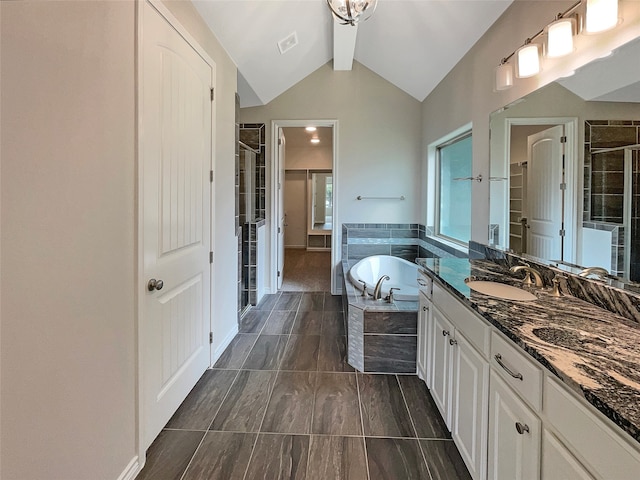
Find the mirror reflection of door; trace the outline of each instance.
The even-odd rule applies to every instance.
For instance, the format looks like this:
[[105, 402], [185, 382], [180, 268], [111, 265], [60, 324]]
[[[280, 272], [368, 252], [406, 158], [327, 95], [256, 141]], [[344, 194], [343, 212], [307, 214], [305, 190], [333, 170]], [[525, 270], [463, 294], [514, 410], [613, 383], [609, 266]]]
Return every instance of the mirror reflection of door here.
[[510, 207], [509, 248], [518, 253], [526, 253], [537, 257], [562, 259], [563, 251], [563, 220], [564, 202], [562, 186], [563, 180], [563, 167], [562, 163], [563, 149], [561, 141], [564, 127], [560, 125], [515, 125], [511, 127], [510, 150]]

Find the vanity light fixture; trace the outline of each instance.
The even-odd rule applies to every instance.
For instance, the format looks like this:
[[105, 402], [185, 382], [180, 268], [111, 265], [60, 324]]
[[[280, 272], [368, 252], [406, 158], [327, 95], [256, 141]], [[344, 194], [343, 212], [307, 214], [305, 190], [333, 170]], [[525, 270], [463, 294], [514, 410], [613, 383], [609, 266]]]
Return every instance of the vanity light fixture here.
[[531, 39], [527, 39], [524, 45], [516, 51], [516, 59], [517, 63], [516, 76], [519, 78], [527, 78], [535, 75], [540, 72], [540, 45], [531, 42]]
[[316, 137], [315, 137], [310, 140], [312, 144], [318, 144], [320, 143], [320, 139]]
[[377, 6], [377, 0], [327, 0], [327, 4], [336, 20], [341, 24], [354, 26], [359, 22], [368, 20], [374, 12]]
[[587, 0], [586, 9], [585, 31], [588, 33], [599, 33], [610, 29], [616, 26], [619, 22], [618, 15], [618, 6], [619, 0]]
[[318, 129], [314, 126], [309, 126], [305, 127], [305, 129], [307, 132], [314, 132]]
[[[582, 25], [581, 19], [585, 18], [583, 32], [588, 33], [595, 33], [607, 30], [616, 26], [621, 21], [618, 17], [618, 8], [619, 0], [578, 0], [569, 8], [556, 16], [555, 20], [527, 39], [523, 45], [513, 52], [502, 59], [499, 66], [494, 69], [494, 91], [505, 90], [513, 86], [513, 67], [508, 63], [514, 56], [516, 69], [515, 76], [519, 78], [527, 78], [535, 75], [541, 71], [540, 44], [533, 41], [546, 34], [546, 40], [544, 52], [546, 58], [561, 57], [574, 51], [573, 37], [579, 33]], [[576, 10], [584, 4], [586, 10], [581, 10], [579, 16]]]

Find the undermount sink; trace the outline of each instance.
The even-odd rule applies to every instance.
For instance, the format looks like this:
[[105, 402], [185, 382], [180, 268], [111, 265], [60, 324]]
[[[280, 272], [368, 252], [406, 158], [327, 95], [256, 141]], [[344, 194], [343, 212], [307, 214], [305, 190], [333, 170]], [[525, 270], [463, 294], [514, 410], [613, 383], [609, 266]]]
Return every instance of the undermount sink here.
[[468, 287], [473, 290], [483, 294], [505, 300], [528, 301], [537, 300], [536, 296], [529, 292], [520, 288], [497, 282], [488, 281], [468, 280], [470, 281], [465, 281]]

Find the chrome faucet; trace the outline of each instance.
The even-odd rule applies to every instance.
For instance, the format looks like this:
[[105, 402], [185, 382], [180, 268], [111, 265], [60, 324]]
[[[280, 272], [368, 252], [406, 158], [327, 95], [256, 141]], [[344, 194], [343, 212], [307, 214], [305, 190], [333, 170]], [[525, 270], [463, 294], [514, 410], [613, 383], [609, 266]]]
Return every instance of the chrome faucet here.
[[609, 273], [605, 268], [599, 267], [587, 267], [582, 270], [582, 271], [578, 273], [578, 276], [583, 277], [587, 277], [590, 275], [596, 275], [599, 279], [603, 279], [610, 274]]
[[534, 285], [539, 288], [543, 288], [544, 283], [540, 274], [537, 270], [528, 265], [520, 265], [509, 268], [512, 273], [516, 273], [522, 270], [526, 272], [523, 282], [526, 285]]
[[372, 296], [373, 300], [380, 300], [381, 298], [381, 289], [383, 281], [388, 280], [391, 278], [387, 275], [383, 275], [377, 282], [374, 289], [373, 294]]

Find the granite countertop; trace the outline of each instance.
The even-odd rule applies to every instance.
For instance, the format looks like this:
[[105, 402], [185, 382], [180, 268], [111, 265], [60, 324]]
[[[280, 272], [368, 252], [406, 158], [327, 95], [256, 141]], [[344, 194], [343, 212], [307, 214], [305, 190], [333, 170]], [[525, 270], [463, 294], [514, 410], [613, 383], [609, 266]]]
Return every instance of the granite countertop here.
[[640, 443], [640, 324], [572, 296], [554, 297], [548, 291], [534, 288], [528, 289], [539, 298], [534, 301], [514, 301], [502, 300], [471, 291], [463, 279], [473, 275], [479, 280], [497, 281], [515, 286], [524, 287], [518, 277], [495, 263], [483, 260], [429, 258], [415, 260], [418, 264], [432, 274], [453, 294], [486, 319], [552, 373], [589, 402]]

